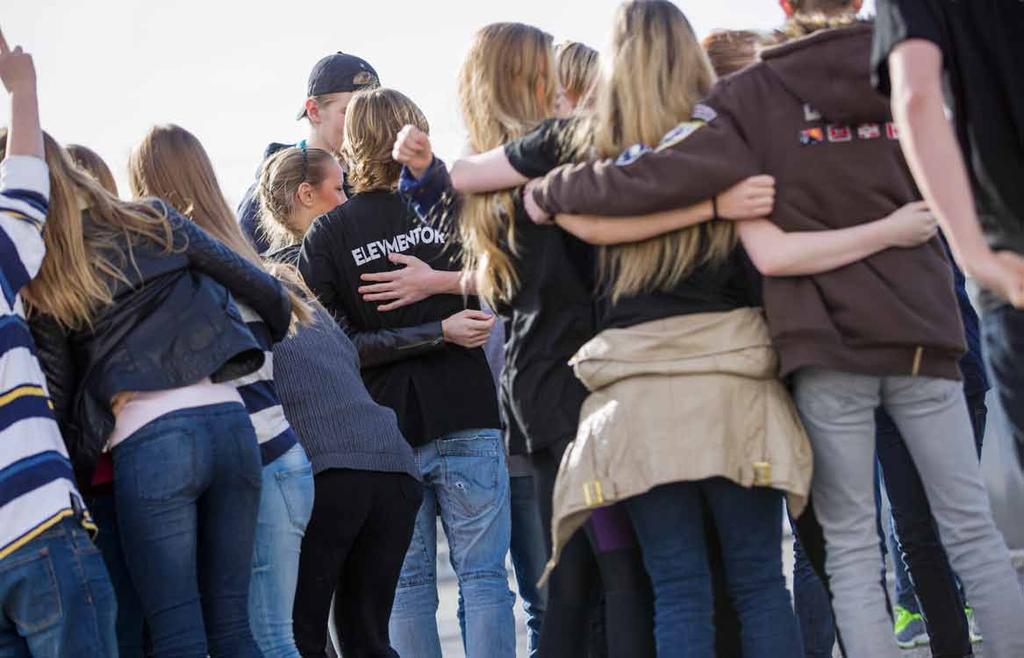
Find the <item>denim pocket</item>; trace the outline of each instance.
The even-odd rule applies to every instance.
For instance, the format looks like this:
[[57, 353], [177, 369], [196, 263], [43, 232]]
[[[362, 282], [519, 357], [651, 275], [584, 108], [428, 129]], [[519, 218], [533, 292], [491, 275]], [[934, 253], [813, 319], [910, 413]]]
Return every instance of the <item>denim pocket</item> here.
[[312, 512], [314, 497], [314, 481], [311, 467], [308, 463], [300, 467], [275, 473], [275, 479], [280, 490], [288, 512], [290, 522], [295, 529], [304, 533]]
[[58, 624], [62, 618], [62, 608], [58, 585], [49, 548], [42, 548], [35, 557], [20, 564], [9, 570], [5, 570], [8, 577], [15, 571], [23, 586], [16, 588], [17, 593], [5, 602], [4, 610], [22, 636], [38, 634]]
[[115, 449], [115, 482], [132, 482], [134, 487], [133, 496], [146, 501], [165, 501], [196, 493], [200, 479], [198, 447], [195, 433], [182, 423], [174, 423], [147, 433], [144, 427], [140, 436], [131, 437], [123, 444]]
[[497, 504], [507, 487], [500, 486], [499, 476], [507, 478], [500, 436], [495, 433], [445, 439], [439, 441], [439, 453], [444, 465], [444, 495], [454, 502], [467, 516], [476, 516]]

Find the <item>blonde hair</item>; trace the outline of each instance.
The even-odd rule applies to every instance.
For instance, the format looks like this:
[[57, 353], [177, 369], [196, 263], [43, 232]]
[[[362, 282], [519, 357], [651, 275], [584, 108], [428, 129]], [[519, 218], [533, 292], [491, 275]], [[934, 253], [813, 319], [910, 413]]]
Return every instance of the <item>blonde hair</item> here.
[[272, 250], [300, 243], [304, 236], [304, 230], [290, 223], [300, 185], [306, 183], [316, 188], [323, 183], [329, 172], [329, 164], [336, 161], [329, 152], [316, 148], [289, 147], [273, 154], [261, 167], [258, 190], [260, 204], [259, 231], [268, 241]]
[[397, 187], [402, 166], [391, 157], [396, 135], [404, 125], [411, 124], [425, 132], [429, 133], [429, 124], [419, 107], [405, 95], [393, 89], [378, 88], [356, 93], [350, 102], [346, 114], [342, 154], [348, 166], [348, 181], [354, 193], [378, 190], [394, 192]]
[[[153, 127], [131, 153], [129, 161], [130, 184], [134, 197], [157, 197], [166, 200], [179, 212], [229, 248], [258, 267], [263, 268], [262, 260], [255, 249], [244, 235], [218, 184], [212, 164], [203, 146], [192, 133], [174, 124]], [[308, 309], [297, 297], [292, 296], [292, 311], [300, 321], [307, 322], [310, 316]]]
[[[550, 115], [553, 107], [555, 83], [552, 37], [537, 28], [519, 23], [495, 23], [486, 26], [477, 32], [460, 71], [459, 84], [460, 108], [472, 150], [480, 154], [525, 134]], [[492, 304], [511, 299], [519, 284], [511, 254], [516, 254], [513, 192], [502, 192], [467, 195], [462, 206], [459, 227], [466, 270], [475, 274], [478, 293]]]
[[847, 28], [859, 24], [860, 20], [852, 7], [847, 7], [848, 12], [805, 12], [798, 9], [796, 13], [786, 19], [778, 35], [777, 42], [781, 43], [813, 34], [822, 30], [833, 30], [837, 28]]
[[752, 30], [715, 30], [702, 40], [702, 45], [717, 76], [724, 77], [743, 69], [757, 61], [759, 52], [762, 47], [769, 45], [770, 41], [768, 37]]
[[[603, 75], [600, 83], [595, 113], [591, 121], [593, 145], [597, 157], [616, 157], [626, 148], [638, 144], [656, 147], [664, 135], [680, 123], [689, 120], [694, 106], [709, 92], [717, 79], [686, 17], [673, 3], [666, 0], [631, 0], [620, 5], [616, 14], [608, 56], [603, 59]], [[712, 221], [679, 230], [646, 241], [603, 248], [599, 251], [599, 270], [613, 302], [621, 296], [674, 287], [700, 264], [724, 262], [737, 244], [734, 228], [731, 222]]]
[[[32, 310], [50, 314], [65, 329], [80, 329], [91, 326], [98, 312], [114, 300], [108, 278], [130, 283], [123, 271], [134, 264], [132, 247], [140, 238], [154, 242], [170, 253], [175, 249], [173, 229], [165, 213], [147, 204], [121, 201], [87, 173], [76, 165], [66, 151], [49, 135], [44, 132], [44, 153], [50, 180], [50, 201], [43, 235], [46, 251], [38, 274], [22, 292]], [[7, 130], [0, 132], [0, 154], [6, 150]], [[85, 207], [91, 220], [86, 231], [82, 217]], [[127, 244], [127, 252], [118, 252], [123, 242]]]
[[780, 41], [784, 41], [798, 38], [812, 34], [821, 30], [846, 27], [856, 24], [859, 20], [856, 14], [854, 0], [789, 0], [794, 12], [787, 20], [780, 30]]
[[85, 146], [76, 144], [70, 144], [66, 146], [66, 150], [75, 164], [92, 176], [105, 189], [116, 197], [118, 192], [115, 180], [109, 168], [105, 162], [97, 153]]
[[562, 87], [569, 101], [574, 105], [586, 100], [592, 92], [598, 77], [599, 67], [599, 59], [597, 51], [580, 42], [564, 41], [555, 46], [555, 57], [558, 80]]

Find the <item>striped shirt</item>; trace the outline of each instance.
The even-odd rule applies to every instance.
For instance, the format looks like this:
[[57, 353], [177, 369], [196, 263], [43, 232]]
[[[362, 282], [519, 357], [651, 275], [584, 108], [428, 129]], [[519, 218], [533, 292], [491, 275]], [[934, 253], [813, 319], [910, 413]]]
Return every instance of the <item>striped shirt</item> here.
[[20, 291], [39, 270], [45, 251], [41, 233], [48, 206], [49, 185], [48, 170], [43, 161], [35, 157], [11, 156], [0, 163], [0, 318], [0, 559], [5, 558], [63, 519], [84, 508], [74, 482], [73, 470], [50, 406], [45, 381], [25, 317]]
[[260, 369], [246, 376], [226, 383], [236, 387], [249, 414], [260, 446], [263, 465], [271, 463], [294, 446], [299, 441], [286, 417], [274, 383], [273, 364], [273, 341], [269, 330], [260, 316], [247, 306], [236, 301], [237, 306], [241, 312], [243, 318], [265, 355], [265, 361]]

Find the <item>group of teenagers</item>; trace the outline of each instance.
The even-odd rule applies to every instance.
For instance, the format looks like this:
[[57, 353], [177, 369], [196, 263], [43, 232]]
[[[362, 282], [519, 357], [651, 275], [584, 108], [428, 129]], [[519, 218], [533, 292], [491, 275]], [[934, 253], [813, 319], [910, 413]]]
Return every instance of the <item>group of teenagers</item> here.
[[[995, 525], [979, 465], [990, 386], [1006, 408], [1019, 457], [1024, 446], [1024, 178], [1024, 6], [1016, 0], [878, 0], [875, 19], [860, 20], [861, 0], [781, 0], [788, 19], [773, 33], [719, 31], [700, 42], [679, 6], [667, 0], [624, 0], [603, 54], [521, 23], [494, 23], [476, 32], [459, 73], [457, 96], [469, 144], [450, 166], [434, 154], [424, 113], [358, 56], [336, 52], [315, 64], [300, 115], [310, 132], [299, 144], [271, 144], [237, 212], [230, 209], [202, 143], [179, 125], [155, 126], [131, 152], [128, 201], [120, 196], [107, 164], [85, 146], [60, 144], [40, 129], [32, 58], [0, 38], [0, 76], [11, 100], [0, 195], [0, 657], [246, 657], [439, 658], [437, 569], [439, 525], [458, 581], [458, 624], [467, 658], [516, 656], [515, 601], [504, 565], [510, 555], [527, 619], [528, 655], [543, 658], [819, 658], [897, 657], [901, 648], [929, 643], [934, 657], [963, 658], [983, 636], [988, 658], [1024, 657], [1024, 598], [1006, 544]], [[796, 564], [792, 596], [783, 575], [783, 523], [794, 528]], [[896, 566], [895, 602], [886, 588], [884, 551]], [[967, 293], [965, 273], [981, 286], [980, 319]], [[892, 515], [880, 518], [884, 490]]]

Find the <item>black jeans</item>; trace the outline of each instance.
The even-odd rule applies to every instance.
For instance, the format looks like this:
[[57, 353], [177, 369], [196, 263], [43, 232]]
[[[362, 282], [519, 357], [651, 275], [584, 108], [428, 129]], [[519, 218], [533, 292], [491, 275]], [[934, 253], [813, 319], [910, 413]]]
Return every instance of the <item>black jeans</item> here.
[[1009, 421], [1011, 432], [1016, 444], [1020, 466], [1024, 468], [1024, 310], [1018, 310], [1007, 305], [985, 312], [982, 316], [982, 331], [987, 365], [996, 390]]
[[[928, 629], [932, 654], [936, 658], [960, 658], [972, 653], [968, 624], [964, 612], [964, 602], [936, 528], [922, 482], [910, 454], [892, 421], [880, 410], [877, 415], [877, 451], [885, 485], [891, 505], [896, 537]], [[978, 456], [980, 460], [987, 413], [985, 395], [981, 393], [967, 398]]]
[[302, 544], [294, 611], [294, 632], [297, 648], [303, 657], [325, 657], [329, 614], [332, 597], [336, 593], [335, 622], [342, 655], [346, 658], [372, 658], [397, 656], [390, 646], [388, 626], [400, 571], [412, 537], [415, 519], [423, 498], [422, 485], [407, 474], [330, 468], [316, 475], [314, 507]]

